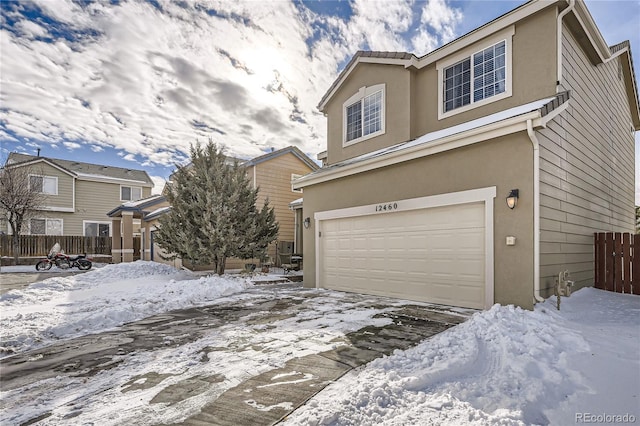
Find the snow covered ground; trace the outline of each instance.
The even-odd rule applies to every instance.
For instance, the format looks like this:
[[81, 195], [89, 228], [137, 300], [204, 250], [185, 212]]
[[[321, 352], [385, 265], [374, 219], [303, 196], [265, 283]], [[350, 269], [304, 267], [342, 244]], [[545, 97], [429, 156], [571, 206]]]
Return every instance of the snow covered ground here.
[[71, 276], [57, 277], [53, 272], [51, 278], [32, 284], [24, 290], [11, 290], [0, 297], [0, 358], [5, 356], [43, 346], [56, 340], [107, 330], [122, 324], [179, 308], [203, 305], [221, 296], [240, 292], [252, 284], [247, 278], [225, 276], [199, 277], [163, 264], [153, 262], [139, 261], [138, 262], [109, 265], [84, 273]]
[[[288, 418], [287, 424], [315, 425], [432, 424], [442, 425], [603, 424], [628, 421], [640, 422], [640, 296], [614, 294], [587, 287], [562, 300], [561, 312], [556, 310], [553, 298], [529, 311], [497, 305], [411, 349], [392, 354], [353, 371], [326, 388]], [[0, 392], [0, 424], [26, 421], [44, 410], [54, 410], [46, 425], [66, 418], [68, 424], [121, 424], [135, 420], [139, 425], [179, 421], [219, 393], [250, 376], [281, 365], [287, 359], [331, 348], [336, 337], [370, 324], [380, 325], [387, 319], [374, 317], [381, 311], [359, 302], [337, 305], [342, 293], [317, 290], [322, 296], [305, 303], [306, 312], [269, 324], [231, 325], [188, 345], [152, 353], [140, 353], [79, 387], [81, 378], [54, 378], [16, 390]], [[0, 297], [0, 334], [4, 355], [24, 351], [65, 338], [111, 329], [121, 324], [178, 308], [217, 303], [226, 300], [251, 304], [282, 292], [293, 298], [296, 290], [257, 290], [245, 278], [199, 277], [151, 261], [106, 266], [80, 275], [50, 278], [19, 291], [13, 290]], [[183, 403], [146, 405], [162, 389], [186, 379], [223, 373], [230, 381]], [[221, 352], [209, 364], [197, 361], [205, 347], [229, 347], [246, 344], [238, 354]], [[152, 377], [144, 374], [161, 374], [168, 378], [143, 390], [135, 387]], [[256, 351], [250, 339], [258, 338], [268, 350]], [[390, 299], [390, 306], [404, 303]], [[81, 415], [67, 407], [81, 408]]]
[[554, 425], [631, 423], [640, 422], [640, 297], [585, 288], [562, 300], [561, 311], [555, 309], [555, 297], [537, 306], [533, 312], [496, 304], [491, 310], [474, 315], [470, 320], [412, 348], [372, 362], [365, 367], [351, 372], [324, 390], [291, 416], [286, 424], [339, 425], [408, 425], [510, 425], [549, 424]]

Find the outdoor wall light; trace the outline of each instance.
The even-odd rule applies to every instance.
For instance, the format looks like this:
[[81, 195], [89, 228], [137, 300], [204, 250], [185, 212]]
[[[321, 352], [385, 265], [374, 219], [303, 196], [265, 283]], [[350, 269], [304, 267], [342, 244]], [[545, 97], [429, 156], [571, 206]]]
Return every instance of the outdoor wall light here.
[[310, 217], [306, 217], [303, 222], [304, 228], [307, 229], [310, 227]]
[[507, 206], [511, 209], [514, 209], [517, 204], [517, 203], [519, 196], [519, 189], [511, 189], [510, 193], [509, 194], [506, 199]]

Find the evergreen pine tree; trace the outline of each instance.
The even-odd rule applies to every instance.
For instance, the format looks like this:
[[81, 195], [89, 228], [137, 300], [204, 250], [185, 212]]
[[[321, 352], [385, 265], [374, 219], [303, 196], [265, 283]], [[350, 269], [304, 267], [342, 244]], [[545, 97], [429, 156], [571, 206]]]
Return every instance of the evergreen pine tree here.
[[228, 257], [238, 257], [244, 259], [254, 257], [263, 257], [269, 244], [277, 238], [278, 228], [273, 209], [268, 207], [268, 200], [259, 211], [256, 206], [258, 189], [253, 189], [244, 169], [236, 162], [232, 165], [227, 164], [227, 159], [214, 143], [210, 142], [203, 148], [200, 144], [190, 147], [191, 163], [186, 166], [178, 167], [174, 174], [166, 195], [172, 207], [169, 213], [160, 218], [160, 226], [155, 235], [159, 245], [172, 254], [169, 258], [181, 257], [195, 264], [214, 264], [216, 271], [220, 275], [224, 273], [225, 262]]

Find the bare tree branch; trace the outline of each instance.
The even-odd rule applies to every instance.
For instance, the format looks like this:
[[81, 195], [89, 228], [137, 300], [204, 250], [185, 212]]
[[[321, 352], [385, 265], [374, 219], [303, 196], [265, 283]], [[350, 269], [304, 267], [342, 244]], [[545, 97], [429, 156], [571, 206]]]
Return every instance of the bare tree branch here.
[[36, 188], [32, 187], [30, 183], [30, 175], [42, 175], [41, 171], [35, 170], [31, 167], [16, 167], [5, 163], [5, 166], [0, 169], [0, 209], [6, 217], [13, 235], [13, 249], [14, 259], [17, 265], [20, 252], [20, 235], [25, 224], [44, 203], [46, 199], [46, 195]]

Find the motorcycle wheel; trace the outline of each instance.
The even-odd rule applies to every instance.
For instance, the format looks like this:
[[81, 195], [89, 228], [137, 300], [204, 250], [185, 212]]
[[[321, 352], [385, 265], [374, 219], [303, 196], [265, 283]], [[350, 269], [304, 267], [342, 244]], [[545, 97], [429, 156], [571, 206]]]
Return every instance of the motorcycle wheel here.
[[36, 270], [38, 271], [42, 271], [51, 269], [52, 265], [50, 262], [44, 260], [40, 260], [35, 266]]
[[92, 263], [90, 261], [84, 260], [79, 260], [78, 263], [78, 269], [81, 270], [88, 270], [92, 267]]

